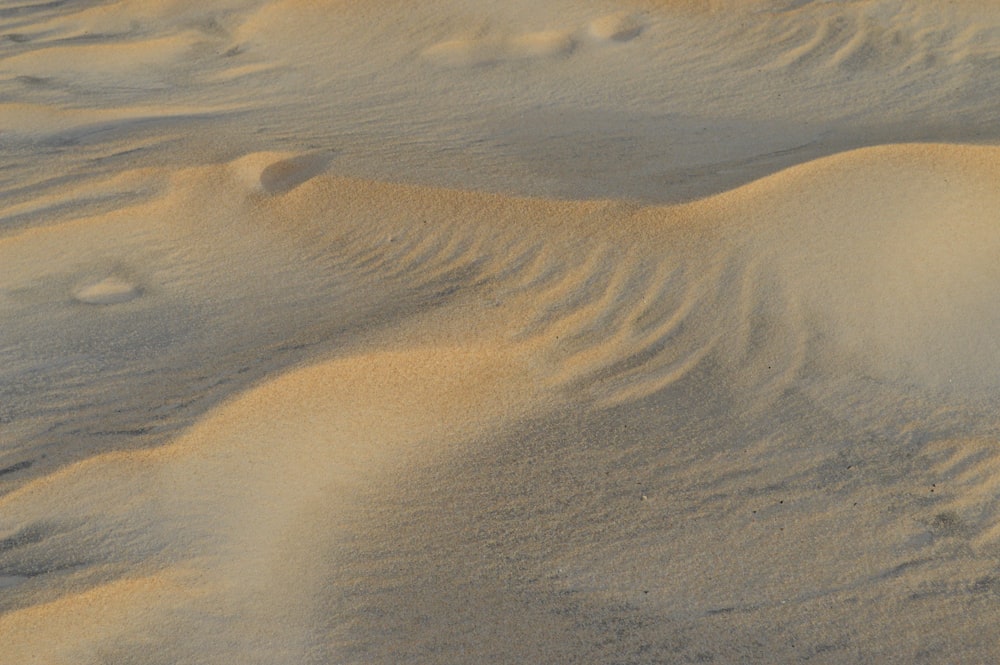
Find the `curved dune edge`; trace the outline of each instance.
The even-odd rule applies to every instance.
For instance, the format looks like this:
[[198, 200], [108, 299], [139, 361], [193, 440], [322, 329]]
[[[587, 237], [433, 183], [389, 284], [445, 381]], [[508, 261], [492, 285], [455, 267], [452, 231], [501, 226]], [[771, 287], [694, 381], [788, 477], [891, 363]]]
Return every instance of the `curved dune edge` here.
[[[159, 325], [158, 305], [237, 293], [327, 304], [346, 318], [365, 308], [379, 325], [345, 355], [274, 376], [218, 407], [169, 445], [149, 452], [114, 453], [84, 460], [0, 498], [0, 562], [20, 605], [0, 615], [5, 657], [26, 660], [41, 651], [55, 662], [89, 662], [133, 652], [147, 638], [169, 655], [231, 663], [230, 643], [244, 657], [288, 659], [311, 650], [317, 600], [315, 588], [336, 575], [338, 536], [393, 539], [362, 521], [375, 504], [398, 499], [397, 478], [431, 469], [528, 421], [567, 411], [583, 421], [646, 403], [663, 413], [696, 403], [725, 431], [740, 414], [790, 408], [782, 400], [808, 383], [818, 395], [856, 377], [872, 378], [890, 398], [912, 388], [960, 395], [995, 389], [1000, 375], [1000, 286], [999, 148], [943, 145], [902, 145], [864, 149], [800, 165], [728, 193], [680, 207], [641, 207], [623, 203], [534, 200], [322, 176], [321, 159], [268, 153], [179, 173], [159, 199], [110, 214], [0, 240], [6, 283], [39, 284], [51, 267], [37, 258], [57, 252], [69, 275], [56, 272], [68, 308], [82, 272], [101, 306], [74, 310], [73, 316], [133, 317], [126, 326]], [[788, 526], [803, 542], [825, 532], [891, 542], [854, 545], [874, 552], [870, 580], [899, 563], [899, 551], [917, 551], [950, 529], [967, 534], [980, 553], [996, 546], [997, 514], [984, 498], [995, 485], [996, 452], [985, 436], [969, 450], [929, 450], [937, 473], [973, 488], [949, 497], [949, 508], [926, 514], [927, 542], [918, 524], [863, 519], [873, 532], [858, 534], [842, 512]], [[612, 560], [570, 550], [566, 584], [603, 591]], [[822, 481], [822, 472], [798, 460], [782, 462], [782, 440], [757, 442], [755, 482], [782, 467]], [[49, 305], [36, 285], [0, 302], [13, 309]], [[714, 437], [687, 423], [670, 445], [699, 449]], [[673, 545], [646, 539], [650, 550], [627, 549], [655, 568]], [[831, 588], [850, 588], [853, 572], [832, 559]], [[724, 484], [725, 459], [691, 472]], [[842, 420], [856, 418], [846, 397], [824, 404]], [[659, 434], [633, 435], [641, 450], [660, 450]], [[825, 446], [824, 431], [806, 432], [798, 446]], [[434, 566], [418, 550], [406, 563], [418, 572]], [[668, 582], [637, 566], [634, 584]], [[114, 281], [116, 263], [127, 264], [136, 282]], [[265, 267], [274, 270], [268, 285], [251, 282]], [[417, 485], [424, 500], [448, 489]], [[816, 503], [816, 495], [800, 489], [799, 503]], [[595, 549], [617, 547], [596, 535]], [[317, 295], [336, 284], [336, 299]], [[145, 325], [136, 308], [154, 313]]]
[[[303, 541], [299, 515], [316, 504], [340, 523], [370, 487], [380, 485], [397, 473], [426, 466], [448, 449], [507, 417], [517, 417], [536, 396], [523, 388], [532, 373], [509, 354], [452, 348], [385, 352], [317, 364], [275, 378], [220, 407], [172, 444], [149, 452], [112, 454], [85, 460], [0, 499], [0, 504], [27, 524], [41, 524], [57, 514], [61, 522], [82, 523], [129, 542], [125, 548], [85, 553], [112, 564], [124, 561], [146, 576], [128, 576], [73, 593], [0, 616], [0, 628], [7, 637], [4, 658], [29, 659], [45, 644], [62, 644], [53, 662], [77, 662], [82, 653], [157, 630], [161, 622], [183, 622], [170, 628], [185, 631], [207, 646], [213, 638], [177, 611], [190, 606], [196, 617], [205, 603], [238, 620], [225, 626], [242, 634], [240, 652], [250, 658], [260, 649], [277, 649], [275, 657], [293, 657], [254, 633], [270, 622], [305, 621], [298, 604], [310, 577], [297, 570], [290, 579], [284, 568], [290, 559], [316, 567], [304, 554], [325, 543], [325, 531]], [[76, 617], [65, 626], [59, 616]], [[253, 629], [239, 628], [242, 622], [252, 622]], [[64, 582], [72, 589], [77, 583], [71, 577]]]

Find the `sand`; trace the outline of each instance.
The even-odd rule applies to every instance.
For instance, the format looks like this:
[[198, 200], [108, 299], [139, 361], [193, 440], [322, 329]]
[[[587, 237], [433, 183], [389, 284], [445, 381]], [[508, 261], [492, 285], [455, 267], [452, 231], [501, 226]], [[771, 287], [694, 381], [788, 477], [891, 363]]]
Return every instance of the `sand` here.
[[0, 17], [0, 664], [761, 663], [983, 663], [1000, 657], [1000, 159], [1000, 11], [989, 2], [603, 0], [487, 3], [474, 0], [117, 1], [2, 5]]

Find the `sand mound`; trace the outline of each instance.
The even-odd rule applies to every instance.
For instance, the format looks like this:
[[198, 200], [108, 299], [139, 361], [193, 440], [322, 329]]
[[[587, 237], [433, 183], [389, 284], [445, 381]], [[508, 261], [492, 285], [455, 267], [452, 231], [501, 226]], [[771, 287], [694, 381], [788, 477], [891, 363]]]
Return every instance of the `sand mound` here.
[[[409, 349], [357, 357], [297, 370], [263, 384], [213, 413], [175, 443], [152, 452], [99, 456], [69, 467], [3, 498], [5, 528], [15, 514], [24, 527], [2, 532], [5, 585], [18, 594], [7, 599], [5, 609], [28, 606], [2, 615], [0, 626], [8, 637], [4, 658], [27, 659], [40, 648], [40, 625], [68, 612], [76, 618], [69, 624], [43, 631], [47, 638], [73, 647], [63, 650], [68, 662], [87, 650], [131, 654], [141, 633], [153, 636], [163, 628], [188, 634], [187, 645], [163, 645], [171, 657], [183, 658], [296, 657], [300, 639], [266, 624], [311, 621], [301, 607], [310, 579], [284, 569], [288, 562], [321, 570], [321, 560], [307, 557], [344, 529], [338, 525], [316, 532], [300, 518], [308, 510], [344, 516], [374, 488], [406, 469], [424, 468], [454, 444], [523, 409], [534, 396], [520, 387], [530, 382], [530, 371], [497, 349]], [[56, 571], [63, 591], [54, 597], [51, 586], [31, 583], [41, 569]], [[236, 651], [219, 652], [219, 630], [243, 644]], [[85, 532], [107, 533], [108, 540], [80, 541]], [[388, 393], [401, 398], [387, 403], [380, 398]], [[150, 500], [137, 503], [132, 498], [145, 493]]]
[[997, 176], [997, 156], [993, 148], [926, 146], [888, 146], [857, 151], [797, 167], [704, 204], [726, 211], [761, 234], [754, 247], [775, 250], [766, 261], [780, 268], [797, 292], [792, 295], [804, 309], [803, 315], [821, 323], [824, 335], [858, 355], [871, 371], [938, 385], [946, 384], [992, 386], [998, 377], [1000, 350], [993, 335], [1000, 316], [989, 295], [1000, 279], [996, 257], [1000, 251], [1000, 228], [992, 211], [1000, 200], [992, 183]]

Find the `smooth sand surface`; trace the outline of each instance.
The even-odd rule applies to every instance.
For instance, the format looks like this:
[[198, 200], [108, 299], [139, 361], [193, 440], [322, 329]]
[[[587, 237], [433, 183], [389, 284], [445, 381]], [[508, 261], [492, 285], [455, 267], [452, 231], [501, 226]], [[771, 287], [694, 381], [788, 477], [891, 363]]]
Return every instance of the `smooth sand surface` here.
[[572, 1], [123, 0], [0, 6], [0, 664], [793, 663], [987, 663], [1000, 659], [1000, 71], [1000, 9], [987, 1]]

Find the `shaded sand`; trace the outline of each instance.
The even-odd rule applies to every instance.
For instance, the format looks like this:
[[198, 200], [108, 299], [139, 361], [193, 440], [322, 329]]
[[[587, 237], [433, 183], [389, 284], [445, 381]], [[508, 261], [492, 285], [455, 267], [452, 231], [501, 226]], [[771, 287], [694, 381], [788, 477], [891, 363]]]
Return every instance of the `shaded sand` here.
[[1000, 421], [1000, 166], [995, 105], [999, 15], [985, 3], [667, 2], [356, 3], [274, 0], [250, 3], [124, 2], [88, 7], [46, 3], [0, 9], [0, 408], [0, 664], [33, 663], [844, 663], [993, 662], [1000, 654]]

